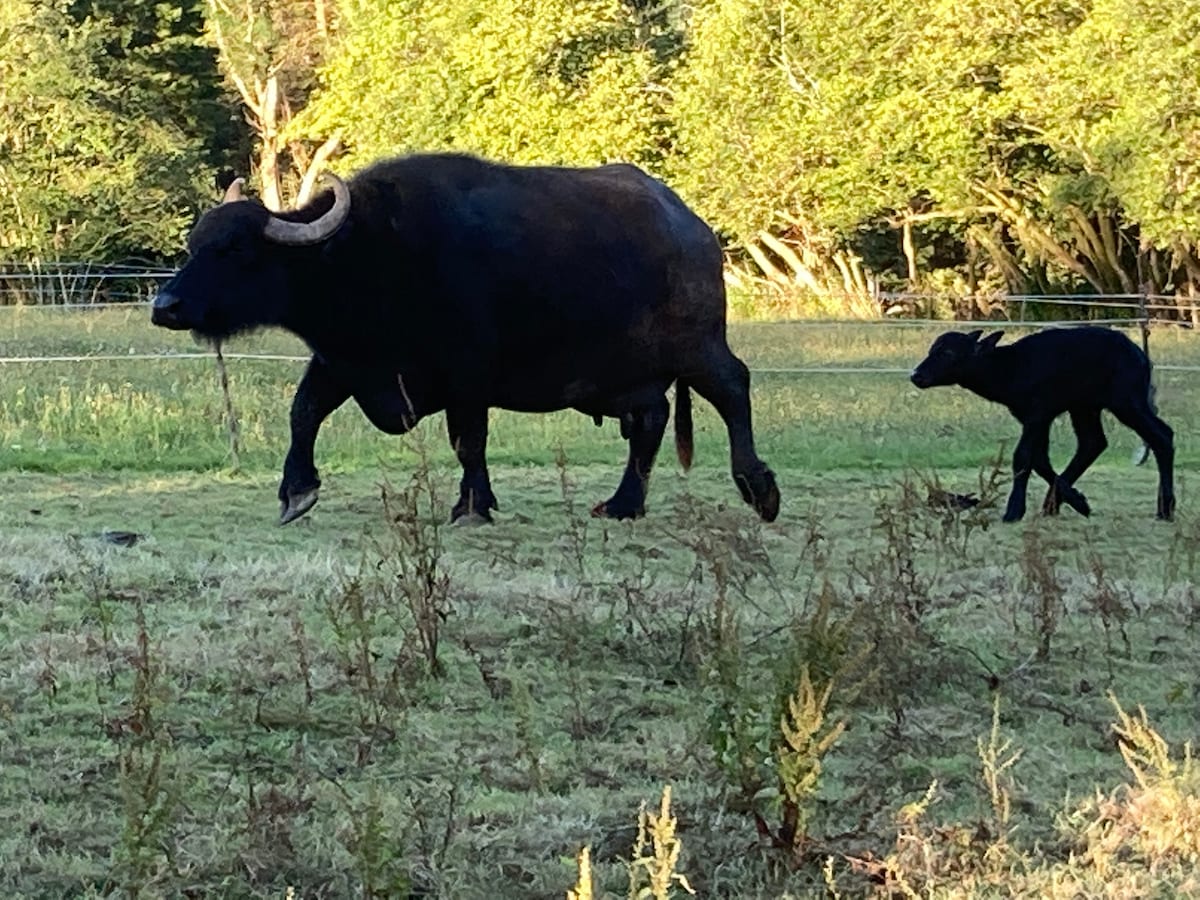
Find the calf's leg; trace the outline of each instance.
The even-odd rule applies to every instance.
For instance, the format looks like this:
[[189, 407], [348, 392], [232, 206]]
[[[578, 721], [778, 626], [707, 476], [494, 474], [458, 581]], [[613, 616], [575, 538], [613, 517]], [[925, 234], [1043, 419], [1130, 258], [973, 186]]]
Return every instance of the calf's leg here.
[[[1099, 409], [1079, 409], [1070, 411], [1071, 422], [1077, 439], [1077, 451], [1059, 476], [1059, 482], [1071, 487], [1107, 448], [1107, 441], [1104, 433]], [[1043, 512], [1048, 515], [1058, 514], [1062, 491], [1057, 489], [1056, 482], [1051, 482], [1043, 504]]]
[[1173, 487], [1173, 465], [1174, 455], [1173, 430], [1149, 408], [1148, 403], [1136, 402], [1132, 404], [1112, 407], [1112, 411], [1119, 420], [1138, 434], [1154, 454], [1159, 474], [1156, 516], [1162, 520], [1172, 520], [1175, 508], [1175, 497]]
[[1028, 483], [1031, 473], [1035, 472], [1042, 478], [1061, 496], [1063, 500], [1087, 516], [1088, 510], [1086, 501], [1080, 493], [1062, 482], [1052, 469], [1049, 458], [1049, 434], [1051, 419], [1038, 418], [1024, 422], [1022, 433], [1013, 455], [1013, 483], [1003, 520], [1008, 523], [1020, 520], [1025, 514]]

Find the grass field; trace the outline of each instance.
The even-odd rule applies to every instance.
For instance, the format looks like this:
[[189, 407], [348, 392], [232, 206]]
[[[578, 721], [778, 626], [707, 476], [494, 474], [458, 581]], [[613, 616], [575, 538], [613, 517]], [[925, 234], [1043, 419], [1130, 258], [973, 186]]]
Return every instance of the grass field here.
[[[683, 896], [680, 880], [651, 891], [649, 877], [681, 873], [701, 897], [902, 896], [1179, 896], [1200, 894], [1200, 782], [1182, 748], [1197, 736], [1200, 521], [1190, 502], [1200, 375], [1160, 372], [1159, 405], [1178, 435], [1179, 521], [1153, 521], [1155, 471], [1127, 463], [1137, 439], [1113, 424], [1109, 451], [1081, 483], [1095, 514], [1001, 526], [995, 504], [961, 514], [928, 504], [931, 486], [1003, 499], [1015, 426], [1002, 411], [955, 389], [918, 393], [903, 375], [770, 373], [795, 367], [911, 367], [934, 335], [916, 327], [735, 325], [730, 339], [752, 369], [759, 452], [777, 470], [785, 506], [778, 522], [763, 526], [736, 497], [720, 423], [699, 403], [697, 463], [686, 477], [664, 451], [643, 521], [608, 524], [586, 514], [614, 488], [625, 453], [612, 422], [599, 429], [581, 415], [494, 415], [490, 452], [501, 510], [494, 528], [443, 528], [458, 476], [438, 417], [404, 440], [376, 434], [350, 406], [334, 415], [318, 443], [323, 500], [305, 520], [278, 529], [274, 499], [296, 362], [229, 361], [243, 444], [240, 472], [230, 472], [223, 404], [211, 362], [132, 360], [0, 365], [0, 869], [0, 892], [8, 896], [348, 897], [561, 897], [579, 887], [575, 853], [589, 845], [595, 896]], [[143, 311], [0, 310], [0, 356], [191, 351], [186, 338], [149, 329]], [[669, 835], [636, 851], [640, 803], [655, 813], [667, 784], [681, 852], [672, 863]], [[1187, 332], [1162, 329], [1151, 337], [1156, 363], [1200, 364], [1200, 343]], [[286, 335], [262, 334], [226, 350], [298, 353]], [[1059, 465], [1071, 446], [1064, 428], [1055, 437]]]

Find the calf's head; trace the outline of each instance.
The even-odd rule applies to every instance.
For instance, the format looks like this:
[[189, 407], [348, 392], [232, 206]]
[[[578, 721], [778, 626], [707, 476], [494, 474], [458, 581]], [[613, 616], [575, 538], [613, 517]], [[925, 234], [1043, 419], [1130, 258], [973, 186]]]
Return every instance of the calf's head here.
[[982, 330], [976, 330], [968, 333], [947, 332], [939, 336], [932, 345], [927, 356], [911, 373], [911, 383], [922, 389], [937, 386], [957, 384], [982, 358], [994, 351], [1003, 331], [994, 332], [981, 340]]
[[302, 210], [276, 215], [257, 202], [242, 197], [240, 178], [229, 187], [221, 204], [202, 215], [188, 237], [189, 261], [162, 287], [152, 303], [152, 324], [174, 330], [191, 330], [206, 338], [221, 338], [262, 325], [279, 324], [286, 312], [289, 276], [294, 277], [301, 250], [328, 240], [345, 221], [351, 208], [348, 187], [335, 176], [327, 175], [333, 186], [332, 198], [325, 192]]

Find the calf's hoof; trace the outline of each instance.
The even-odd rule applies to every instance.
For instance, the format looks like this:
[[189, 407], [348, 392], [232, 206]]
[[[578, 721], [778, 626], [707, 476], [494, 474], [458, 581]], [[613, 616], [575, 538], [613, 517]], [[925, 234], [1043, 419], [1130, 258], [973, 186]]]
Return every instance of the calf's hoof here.
[[279, 522], [280, 526], [288, 524], [303, 516], [318, 502], [319, 488], [314, 488], [294, 492], [288, 489], [286, 499], [281, 502], [281, 510]]
[[1089, 517], [1091, 512], [1090, 505], [1084, 495], [1076, 489], [1069, 487], [1063, 487], [1059, 489], [1061, 496], [1061, 500], [1074, 509], [1081, 515], [1085, 517]]

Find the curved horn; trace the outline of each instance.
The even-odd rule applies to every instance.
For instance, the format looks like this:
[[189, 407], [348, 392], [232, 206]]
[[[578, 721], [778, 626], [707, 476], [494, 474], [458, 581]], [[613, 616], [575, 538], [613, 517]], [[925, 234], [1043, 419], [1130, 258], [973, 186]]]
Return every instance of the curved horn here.
[[334, 203], [330, 209], [314, 221], [307, 223], [291, 222], [272, 215], [268, 220], [263, 232], [267, 239], [285, 245], [309, 245], [318, 243], [327, 239], [340, 227], [349, 214], [351, 200], [348, 188], [342, 180], [332, 173], [325, 173], [324, 177], [330, 181], [334, 195]]
[[243, 189], [245, 182], [245, 178], [239, 177], [232, 181], [226, 190], [221, 203], [221, 204], [239, 201], [246, 199], [243, 193]]

